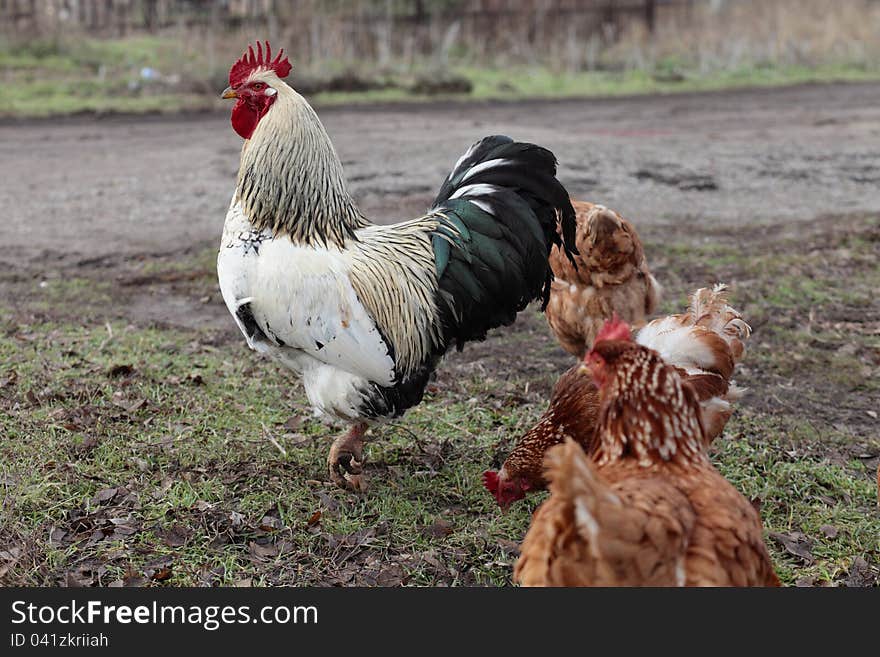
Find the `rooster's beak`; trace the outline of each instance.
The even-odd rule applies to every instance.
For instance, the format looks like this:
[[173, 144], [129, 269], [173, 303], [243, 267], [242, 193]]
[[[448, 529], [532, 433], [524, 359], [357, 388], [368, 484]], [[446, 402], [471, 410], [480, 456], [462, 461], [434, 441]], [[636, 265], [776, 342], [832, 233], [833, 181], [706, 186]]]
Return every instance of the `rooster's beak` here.
[[228, 99], [237, 98], [238, 96], [237, 92], [231, 87], [227, 87], [223, 92], [221, 96], [222, 99]]

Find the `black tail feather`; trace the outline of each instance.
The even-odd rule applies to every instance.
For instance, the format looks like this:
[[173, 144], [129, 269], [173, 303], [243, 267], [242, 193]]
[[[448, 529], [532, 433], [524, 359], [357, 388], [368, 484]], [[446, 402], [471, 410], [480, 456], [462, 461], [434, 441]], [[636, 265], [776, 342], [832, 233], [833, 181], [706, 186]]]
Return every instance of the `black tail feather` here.
[[476, 143], [462, 156], [441, 187], [431, 211], [443, 221], [434, 244], [440, 290], [440, 306], [444, 311], [444, 333], [447, 345], [455, 342], [460, 348], [466, 341], [485, 338], [487, 330], [511, 323], [518, 312], [532, 301], [540, 298], [546, 307], [552, 278], [548, 257], [553, 245], [559, 245], [571, 260], [575, 254], [575, 213], [566, 190], [556, 178], [556, 158], [549, 150], [533, 144], [516, 142], [505, 136], [490, 136]]

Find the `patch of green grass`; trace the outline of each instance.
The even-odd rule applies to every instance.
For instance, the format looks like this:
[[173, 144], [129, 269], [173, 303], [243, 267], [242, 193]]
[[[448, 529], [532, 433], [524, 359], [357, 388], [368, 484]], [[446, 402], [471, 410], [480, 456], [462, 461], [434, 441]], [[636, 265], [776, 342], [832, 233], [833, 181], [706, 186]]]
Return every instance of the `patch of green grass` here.
[[[386, 428], [371, 452], [371, 493], [355, 498], [324, 486], [328, 429], [310, 419], [304, 398], [288, 376], [237, 345], [226, 351], [198, 345], [188, 333], [112, 325], [112, 339], [105, 328], [47, 324], [23, 328], [0, 339], [3, 378], [16, 377], [4, 396], [6, 412], [0, 416], [0, 449], [9, 493], [4, 515], [47, 537], [55, 527], [70, 533], [57, 546], [42, 546], [49, 584], [65, 576], [53, 569], [99, 558], [108, 567], [103, 584], [162, 557], [172, 559], [175, 585], [198, 584], [200, 576], [222, 562], [224, 583], [253, 578], [259, 581], [292, 583], [323, 582], [335, 575], [334, 557], [328, 546], [364, 528], [386, 523], [370, 541], [369, 553], [379, 548], [394, 555], [399, 567], [394, 573], [417, 585], [448, 581], [450, 574], [437, 569], [458, 563], [459, 583], [501, 584], [509, 578], [510, 557], [497, 541], [523, 531], [529, 517], [526, 506], [507, 516], [497, 514], [479, 482], [500, 428], [517, 422], [462, 400], [449, 404], [427, 403], [410, 414], [404, 428]], [[89, 542], [93, 528], [109, 518], [138, 528], [132, 536]], [[282, 553], [269, 561], [254, 561], [253, 540], [283, 544]], [[187, 544], [170, 546], [159, 535], [171, 525], [182, 525]], [[136, 499], [93, 500], [101, 490], [124, 487]], [[230, 533], [230, 542], [218, 547], [204, 516]], [[326, 504], [319, 495], [326, 495], [340, 508], [324, 510], [319, 523], [309, 528], [308, 519]], [[268, 533], [258, 528], [266, 512], [278, 515], [279, 527]], [[276, 567], [292, 556], [307, 572], [298, 575]], [[307, 419], [293, 432], [283, 427], [290, 416]], [[88, 518], [88, 532], [77, 531], [72, 516]], [[422, 437], [414, 451], [412, 434]], [[284, 453], [267, 438], [272, 435]]]
[[[207, 95], [208, 82], [216, 76], [209, 61], [202, 53], [189, 51], [183, 42], [166, 37], [148, 36], [131, 36], [123, 39], [59, 38], [20, 42], [0, 41], [0, 69], [5, 75], [4, 92], [0, 98], [0, 116], [48, 116], [84, 112], [146, 112], [209, 108], [216, 102], [216, 97]], [[141, 68], [153, 68], [159, 75], [151, 80], [141, 77]]]
[[880, 76], [880, 70], [872, 72], [856, 67], [832, 66], [815, 69], [801, 67], [767, 68], [747, 68], [704, 74], [685, 70], [673, 80], [662, 71], [627, 70], [618, 72], [598, 71], [570, 72], [556, 72], [543, 68], [531, 68], [495, 70], [489, 69], [463, 69], [459, 71], [474, 82], [474, 98], [546, 98], [606, 96], [715, 90], [742, 87], [775, 86], [824, 81], [852, 81], [876, 79]]
[[713, 457], [722, 473], [748, 498], [758, 500], [766, 532], [786, 534], [799, 533], [807, 537], [810, 557], [799, 556], [788, 551], [777, 540], [768, 541], [777, 571], [783, 582], [791, 584], [800, 579], [817, 582], [831, 582], [844, 577], [851, 567], [854, 554], [876, 560], [880, 555], [880, 513], [876, 512], [877, 489], [871, 472], [861, 460], [854, 459], [843, 465], [831, 462], [822, 455], [823, 443], [836, 442], [845, 445], [852, 440], [850, 436], [836, 432], [817, 432], [797, 416], [769, 415], [750, 411], [746, 402], [729, 423], [722, 440], [716, 441], [717, 451]]
[[[144, 326], [125, 318], [126, 294], [100, 274], [18, 284], [15, 307], [0, 306], [0, 478], [5, 490], [0, 526], [0, 544], [11, 558], [0, 563], [0, 582], [7, 584], [106, 584], [116, 581], [170, 585], [227, 584], [509, 584], [516, 548], [541, 495], [500, 514], [481, 484], [481, 471], [499, 465], [518, 437], [543, 413], [553, 382], [569, 363], [536, 311], [523, 313], [514, 326], [446, 361], [423, 403], [377, 433], [368, 447], [371, 490], [364, 496], [339, 491], [328, 484], [324, 460], [334, 431], [313, 418], [296, 378], [248, 350], [237, 334]], [[665, 312], [680, 311], [690, 290], [719, 280], [732, 283], [731, 299], [756, 329], [737, 378], [748, 391], [711, 455], [723, 474], [749, 498], [759, 498], [773, 561], [784, 583], [835, 584], [850, 578], [856, 558], [875, 565], [880, 558], [880, 516], [876, 508], [875, 462], [880, 449], [873, 416], [878, 388], [877, 290], [877, 216], [817, 224], [816, 234], [743, 243], [734, 235], [665, 235], [662, 245], [645, 240], [648, 259], [665, 288]], [[163, 275], [194, 275], [193, 299], [203, 296], [202, 272], [212, 267], [213, 248], [138, 266], [139, 294], [163, 296]], [[795, 542], [794, 552], [771, 533]]]
[[786, 86], [806, 83], [871, 81], [880, 79], [880, 69], [872, 70], [856, 66], [835, 65], [817, 68], [789, 67], [770, 69], [759, 67], [709, 73], [692, 72], [672, 79], [664, 75], [643, 70], [558, 72], [545, 67], [517, 67], [500, 69], [452, 66], [452, 72], [470, 81], [473, 88], [470, 94], [440, 94], [430, 97], [411, 93], [403, 86], [358, 92], [323, 92], [313, 95], [314, 103], [321, 105], [386, 102], [424, 102], [431, 99], [446, 100], [466, 99], [479, 100], [505, 100], [583, 98], [649, 94], [665, 94], [756, 87]]

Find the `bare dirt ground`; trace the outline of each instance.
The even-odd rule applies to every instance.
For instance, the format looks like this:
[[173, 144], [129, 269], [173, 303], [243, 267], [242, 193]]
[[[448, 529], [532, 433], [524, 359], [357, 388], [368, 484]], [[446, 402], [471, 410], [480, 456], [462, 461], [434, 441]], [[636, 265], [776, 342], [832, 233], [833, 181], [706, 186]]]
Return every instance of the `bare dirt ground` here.
[[[558, 155], [561, 178], [574, 196], [599, 199], [650, 229], [693, 223], [700, 225], [810, 223], [819, 215], [880, 210], [880, 84], [818, 86], [661, 97], [549, 102], [460, 104], [318, 109], [345, 165], [350, 187], [368, 214], [379, 220], [403, 219], [425, 209], [449, 168], [468, 145], [485, 134], [500, 133], [545, 145]], [[0, 262], [30, 269], [115, 262], [122, 256], [164, 253], [217, 240], [233, 186], [241, 140], [232, 132], [225, 115], [194, 115], [183, 117], [125, 117], [0, 124], [0, 200], [5, 217], [0, 230], [5, 245]]]
[[[558, 155], [561, 178], [573, 196], [598, 200], [635, 219], [647, 236], [662, 239], [665, 230], [768, 225], [794, 233], [820, 216], [880, 210], [880, 84], [806, 86], [782, 89], [598, 100], [332, 108], [319, 112], [343, 160], [351, 189], [367, 214], [380, 222], [410, 218], [425, 210], [454, 160], [478, 137], [498, 132], [545, 145]], [[6, 247], [0, 254], [0, 268], [29, 279], [119, 266], [127, 260], [171, 255], [217, 242], [233, 187], [241, 141], [230, 128], [226, 115], [196, 115], [177, 117], [115, 117], [0, 123], [0, 205], [6, 210], [0, 233]], [[183, 299], [167, 298], [160, 307], [134, 307], [135, 316], [187, 324], [216, 319], [218, 307], [182, 309]]]
[[[756, 330], [739, 377], [750, 389], [718, 453], [723, 472], [751, 497], [762, 498], [775, 561], [788, 584], [877, 583], [879, 551], [872, 479], [880, 449], [875, 397], [880, 387], [880, 269], [880, 83], [603, 100], [334, 108], [318, 110], [345, 164], [349, 185], [367, 215], [382, 221], [409, 218], [425, 210], [450, 167], [469, 144], [485, 134], [500, 133], [545, 145], [558, 155], [561, 179], [574, 197], [603, 202], [634, 221], [645, 241], [649, 262], [666, 290], [664, 312], [677, 311], [689, 290], [721, 280], [733, 284], [733, 299]], [[236, 385], [257, 400], [248, 412], [303, 410], [263, 362], [250, 361], [217, 292], [213, 256], [237, 170], [240, 142], [223, 114], [9, 122], [0, 124], [0, 237], [0, 338], [6, 337], [9, 361], [0, 366], [0, 405], [22, 437], [67, 417], [49, 442], [71, 439], [71, 460], [47, 454], [42, 468], [71, 491], [46, 515], [42, 480], [20, 504], [18, 516], [33, 513], [32, 525], [0, 530], [0, 543], [37, 546], [16, 548], [36, 565], [45, 561], [43, 536], [60, 530], [56, 548], [82, 547], [10, 582], [64, 583], [67, 569], [92, 559], [104, 538], [82, 542], [80, 497], [94, 494], [78, 473], [91, 472], [97, 488], [116, 491], [123, 472], [133, 492], [152, 490], [160, 463], [163, 479], [181, 474], [215, 482], [217, 507], [247, 514], [224, 473], [249, 462], [243, 449], [238, 466], [194, 451], [194, 467], [173, 450], [152, 460], [141, 447], [119, 445], [120, 371], [142, 370], [148, 406], [125, 405], [125, 412], [148, 425], [150, 412], [172, 413], [156, 391], [189, 382], [191, 361], [208, 358], [218, 372], [233, 366]], [[571, 363], [533, 312], [509, 329], [449, 360], [438, 376], [439, 395], [461, 411], [447, 420], [410, 413], [404, 426], [429, 428], [416, 450], [407, 440], [372, 457], [376, 484], [394, 490], [428, 449], [443, 453], [427, 467], [458, 483], [457, 466], [476, 482], [487, 449], [500, 461], [518, 434], [543, 410], [555, 376]], [[430, 548], [458, 565], [448, 573], [396, 537], [380, 553], [364, 546], [355, 561], [394, 557], [409, 575], [394, 582], [453, 583], [503, 582], [508, 575], [510, 540], [528, 523], [526, 514], [489, 526], [481, 490], [454, 502], [431, 498], [437, 485], [409, 493], [412, 500], [432, 500], [425, 512], [457, 522], [460, 532], [427, 533]], [[303, 535], [289, 518], [314, 511], [312, 493], [270, 483], [292, 465], [269, 446], [249, 484], [285, 507], [284, 524], [297, 548], [281, 570], [261, 557], [243, 571], [256, 582], [376, 583], [337, 559], [338, 534]], [[378, 495], [332, 517], [322, 496], [325, 520], [350, 539], [381, 505]], [[91, 454], [96, 444], [124, 451], [138, 467], [115, 462], [112, 478]], [[84, 336], [70, 334], [69, 326], [85, 326], [93, 353], [120, 351], [70, 362]], [[296, 470], [310, 487], [321, 474], [318, 447]], [[138, 533], [145, 564], [172, 543]], [[78, 385], [90, 401], [89, 422], [69, 419]], [[231, 409], [216, 395], [233, 384], [198, 393], [204, 408]], [[127, 550], [100, 561], [148, 573]], [[27, 457], [14, 439], [0, 445], [0, 464]], [[103, 321], [131, 327], [133, 337], [103, 338]], [[6, 484], [25, 491], [28, 465], [4, 475]], [[229, 561], [214, 583], [245, 577]], [[177, 506], [201, 518], [201, 503], [185, 498]], [[268, 425], [285, 431], [285, 420], [266, 415]], [[188, 408], [180, 408], [180, 422], [196, 422]], [[138, 335], [150, 326], [179, 332]], [[135, 515], [145, 513], [144, 503], [129, 501]], [[89, 575], [82, 582], [107, 583], [103, 575]], [[165, 362], [166, 345], [181, 361]], [[33, 349], [46, 365], [27, 362]], [[430, 435], [441, 422], [449, 435]], [[186, 582], [200, 581], [200, 564]], [[424, 413], [443, 413], [435, 401]]]

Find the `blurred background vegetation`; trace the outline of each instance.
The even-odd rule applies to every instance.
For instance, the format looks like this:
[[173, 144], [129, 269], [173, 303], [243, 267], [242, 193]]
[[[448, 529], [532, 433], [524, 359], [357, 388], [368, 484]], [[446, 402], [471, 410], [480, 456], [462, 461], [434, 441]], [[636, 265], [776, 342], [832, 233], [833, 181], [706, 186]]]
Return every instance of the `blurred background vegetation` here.
[[880, 0], [291, 0], [0, 0], [0, 116], [42, 116], [80, 112], [172, 111], [215, 108], [229, 68], [248, 42], [264, 37], [287, 50], [294, 65], [293, 85], [319, 103], [421, 100], [428, 98], [509, 98], [605, 95], [880, 78]]

